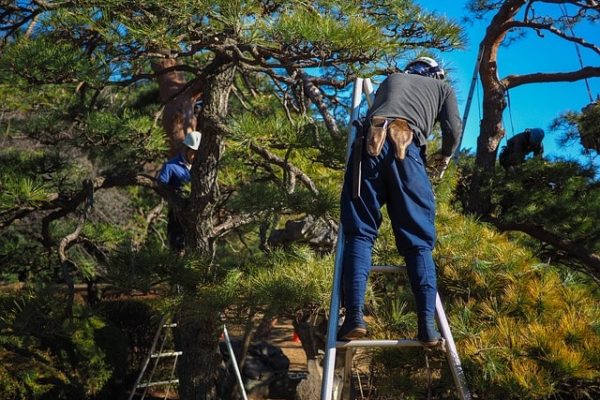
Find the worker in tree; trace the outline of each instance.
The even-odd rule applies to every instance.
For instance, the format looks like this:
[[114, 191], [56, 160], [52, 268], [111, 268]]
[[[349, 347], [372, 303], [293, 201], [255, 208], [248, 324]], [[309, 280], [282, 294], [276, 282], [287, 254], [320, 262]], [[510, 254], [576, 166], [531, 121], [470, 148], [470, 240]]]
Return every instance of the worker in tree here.
[[[191, 181], [191, 167], [196, 157], [201, 140], [201, 132], [194, 131], [187, 134], [184, 139], [182, 149], [177, 156], [167, 161], [162, 167], [157, 180], [162, 184], [167, 185], [176, 190], [181, 190], [183, 185]], [[179, 251], [183, 250], [185, 243], [183, 229], [180, 223], [171, 208], [168, 213], [168, 218], [167, 233], [171, 249], [175, 251]]]
[[527, 129], [508, 140], [506, 145], [502, 150], [499, 156], [499, 161], [503, 168], [508, 171], [513, 167], [523, 163], [530, 152], [536, 157], [541, 157], [543, 154], [543, 146], [542, 141], [544, 137], [544, 131], [539, 128], [534, 128], [532, 129]]
[[[435, 239], [435, 200], [426, 168], [426, 139], [438, 120], [443, 134], [441, 151], [430, 158], [431, 175], [440, 179], [458, 145], [461, 132], [461, 122], [454, 90], [444, 80], [444, 71], [435, 60], [423, 56], [409, 63], [403, 73], [393, 73], [382, 82], [375, 96], [374, 102], [367, 115], [366, 138], [358, 137], [353, 146], [352, 155], [346, 172], [341, 199], [341, 220], [345, 236], [342, 285], [345, 319], [338, 333], [338, 340], [354, 340], [366, 334], [363, 310], [364, 297], [371, 264], [372, 248], [382, 221], [381, 207], [385, 204], [391, 221], [398, 251], [404, 256], [410, 283], [416, 302], [418, 322], [418, 338], [425, 346], [435, 346], [441, 338], [435, 325], [436, 283], [436, 270], [432, 255]], [[359, 160], [362, 165], [358, 172], [354, 167]], [[366, 152], [360, 150], [363, 139], [366, 146]]]

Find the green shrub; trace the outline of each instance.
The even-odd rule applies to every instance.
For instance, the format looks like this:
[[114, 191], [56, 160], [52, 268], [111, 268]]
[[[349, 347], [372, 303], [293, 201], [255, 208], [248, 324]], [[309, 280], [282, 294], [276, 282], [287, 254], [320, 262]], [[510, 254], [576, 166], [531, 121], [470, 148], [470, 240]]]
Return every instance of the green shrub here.
[[[438, 206], [438, 240], [435, 253], [438, 270], [440, 295], [443, 299], [470, 388], [482, 399], [581, 399], [594, 398], [600, 394], [600, 335], [598, 331], [600, 312], [592, 290], [574, 280], [565, 279], [553, 265], [542, 264], [525, 248], [475, 219], [463, 216], [444, 203]], [[373, 286], [376, 291], [374, 306], [375, 330], [379, 336], [394, 337], [415, 336], [415, 326], [410, 321], [413, 301], [406, 277], [378, 277]], [[414, 393], [417, 380], [424, 375], [421, 353], [385, 352], [378, 357], [379, 363], [385, 362], [379, 384], [391, 393]], [[438, 396], [446, 395], [453, 385], [446, 368], [435, 388]], [[392, 249], [383, 250], [378, 243], [375, 262], [385, 261], [399, 262]], [[393, 243], [385, 227], [380, 241]], [[416, 370], [406, 367], [416, 361]], [[390, 359], [398, 358], [396, 369]]]
[[114, 370], [97, 340], [97, 335], [107, 327], [101, 318], [90, 313], [85, 307], [75, 306], [73, 318], [69, 319], [64, 317], [64, 298], [48, 290], [41, 291], [27, 291], [17, 295], [4, 296], [0, 302], [1, 319], [0, 324], [0, 356], [3, 361], [0, 365], [0, 399], [77, 399], [91, 397], [100, 392], [112, 376]]

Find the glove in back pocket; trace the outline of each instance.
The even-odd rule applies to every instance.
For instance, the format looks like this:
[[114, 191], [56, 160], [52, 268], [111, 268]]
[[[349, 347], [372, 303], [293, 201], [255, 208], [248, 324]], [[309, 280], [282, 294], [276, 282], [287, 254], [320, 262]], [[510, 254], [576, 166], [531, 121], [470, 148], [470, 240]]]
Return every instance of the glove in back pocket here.
[[367, 137], [367, 153], [371, 156], [375, 157], [379, 155], [382, 149], [386, 136], [386, 132], [388, 123], [387, 119], [383, 117], [372, 117]]

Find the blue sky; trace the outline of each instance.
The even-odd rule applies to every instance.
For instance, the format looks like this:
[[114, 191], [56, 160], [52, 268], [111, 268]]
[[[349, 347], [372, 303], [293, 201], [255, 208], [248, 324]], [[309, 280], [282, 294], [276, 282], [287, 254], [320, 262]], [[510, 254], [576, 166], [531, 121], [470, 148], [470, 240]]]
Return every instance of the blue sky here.
[[[525, 85], [511, 90], [510, 95], [515, 133], [531, 127], [540, 127], [546, 131], [544, 142], [547, 155], [562, 157], [578, 157], [581, 149], [576, 145], [564, 148], [557, 143], [558, 133], [549, 132], [549, 126], [554, 118], [566, 110], [579, 110], [590, 102], [584, 81], [568, 83], [549, 83]], [[503, 77], [510, 74], [521, 74], [533, 72], [557, 72], [574, 70], [580, 68], [574, 44], [557, 38], [547, 33], [544, 38], [539, 38], [534, 32], [530, 32], [523, 38], [508, 47], [500, 49], [498, 59], [499, 76]], [[465, 49], [441, 54], [439, 58], [446, 68], [451, 70], [452, 79], [455, 83], [460, 108], [462, 113], [471, 81], [479, 43], [483, 38], [489, 17], [485, 20], [464, 24], [468, 42]], [[467, 0], [450, 1], [428, 0], [416, 0], [422, 7], [460, 22], [468, 13], [465, 7]], [[475, 93], [465, 132], [463, 147], [475, 149], [477, 136], [479, 132], [479, 101]], [[575, 33], [585, 37], [592, 43], [599, 43], [600, 31], [600, 24], [575, 26]], [[600, 55], [586, 49], [582, 49], [584, 65], [600, 66]], [[589, 79], [594, 98], [600, 94], [600, 78]], [[505, 113], [505, 126], [508, 138], [513, 135], [508, 113]], [[557, 6], [545, 5], [538, 5], [538, 15], [545, 9], [557, 10]]]

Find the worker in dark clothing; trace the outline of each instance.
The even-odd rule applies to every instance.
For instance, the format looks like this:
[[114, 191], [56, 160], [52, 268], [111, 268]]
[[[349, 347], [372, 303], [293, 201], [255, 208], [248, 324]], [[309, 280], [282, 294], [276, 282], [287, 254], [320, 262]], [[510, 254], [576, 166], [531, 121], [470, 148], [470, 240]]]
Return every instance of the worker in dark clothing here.
[[527, 129], [508, 140], [506, 145], [502, 150], [499, 157], [499, 162], [505, 170], [510, 170], [511, 168], [523, 163], [529, 153], [533, 153], [534, 157], [541, 157], [543, 154], [543, 146], [542, 141], [544, 137], [544, 131], [539, 128], [534, 128], [532, 129]]
[[[176, 190], [181, 190], [183, 185], [191, 181], [191, 175], [190, 170], [200, 144], [201, 138], [201, 132], [194, 131], [187, 134], [183, 142], [183, 150], [176, 156], [165, 163], [162, 167], [157, 179], [162, 184], [167, 185]], [[172, 210], [169, 210], [168, 214], [167, 235], [169, 240], [169, 244], [172, 250], [177, 251], [183, 250], [185, 243], [183, 229]]]
[[370, 121], [366, 142], [367, 152], [362, 154], [361, 181], [359, 197], [353, 194], [351, 161], [346, 171], [341, 200], [341, 220], [345, 236], [342, 285], [346, 316], [338, 334], [339, 340], [354, 340], [367, 334], [362, 312], [364, 296], [371, 263], [372, 248], [382, 221], [381, 208], [386, 205], [395, 236], [397, 249], [405, 258], [410, 284], [416, 300], [418, 323], [418, 338], [425, 346], [436, 346], [440, 338], [434, 319], [437, 290], [435, 265], [432, 256], [435, 239], [435, 204], [433, 191], [426, 170], [425, 145], [436, 120], [440, 122], [442, 133], [442, 151], [432, 157], [434, 175], [441, 177], [458, 145], [461, 132], [461, 123], [455, 93], [449, 84], [443, 81], [444, 72], [432, 58], [422, 57], [409, 63], [404, 72], [389, 75], [380, 86], [367, 116]]

